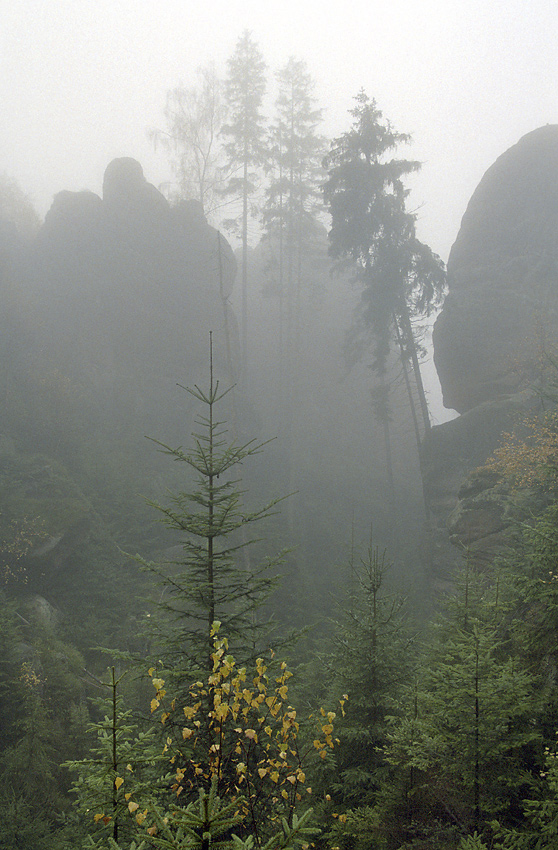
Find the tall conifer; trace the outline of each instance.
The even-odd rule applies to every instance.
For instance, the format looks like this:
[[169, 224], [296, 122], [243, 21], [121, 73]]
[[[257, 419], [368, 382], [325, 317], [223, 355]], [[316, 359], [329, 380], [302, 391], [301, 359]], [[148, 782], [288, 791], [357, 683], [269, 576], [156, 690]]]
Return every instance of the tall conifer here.
[[262, 103], [266, 88], [266, 65], [262, 55], [250, 32], [246, 30], [238, 41], [233, 55], [228, 61], [228, 75], [225, 81], [225, 96], [228, 107], [228, 119], [221, 131], [226, 140], [224, 147], [231, 174], [224, 193], [239, 199], [241, 203], [241, 212], [238, 218], [226, 223], [239, 231], [242, 246], [241, 293], [242, 366], [246, 371], [248, 346], [248, 304], [247, 281], [249, 223], [252, 212], [257, 207], [255, 196], [259, 187], [260, 170], [265, 161], [265, 124], [262, 109]]

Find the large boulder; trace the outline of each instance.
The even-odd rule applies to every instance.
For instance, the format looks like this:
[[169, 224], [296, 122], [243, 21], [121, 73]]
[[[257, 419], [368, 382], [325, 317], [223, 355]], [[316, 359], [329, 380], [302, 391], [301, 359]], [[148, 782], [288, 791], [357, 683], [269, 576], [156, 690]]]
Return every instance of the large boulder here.
[[547, 125], [528, 134], [498, 158], [485, 174], [470, 200], [448, 262], [448, 296], [434, 329], [435, 362], [442, 386], [445, 406], [462, 413], [501, 394], [515, 391], [521, 384], [524, 371], [520, 366], [530, 358], [541, 334], [558, 333], [558, 269], [556, 265], [556, 235], [558, 231], [558, 125]]

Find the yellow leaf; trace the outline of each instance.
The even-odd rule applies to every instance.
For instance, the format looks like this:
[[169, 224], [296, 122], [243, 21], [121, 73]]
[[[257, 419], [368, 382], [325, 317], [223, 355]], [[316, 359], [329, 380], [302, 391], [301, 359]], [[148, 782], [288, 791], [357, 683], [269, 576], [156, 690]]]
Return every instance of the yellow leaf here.
[[147, 829], [147, 833], [152, 836], [156, 834], [157, 830], [157, 827], [154, 825]]
[[164, 679], [156, 678], [155, 678], [151, 680], [153, 685], [157, 690], [160, 690], [164, 685]]
[[158, 700], [154, 698], [154, 699], [151, 700], [151, 713], [153, 713], [159, 706], [159, 700]]
[[216, 720], [221, 721], [226, 719], [228, 715], [230, 710], [228, 705], [224, 703], [220, 703], [222, 704], [217, 705], [214, 712], [215, 718]]
[[124, 795], [126, 801], [129, 801], [132, 795], [131, 792], [129, 792]]
[[131, 764], [127, 764], [126, 768], [128, 771], [132, 771], [133, 769]]
[[246, 729], [244, 733], [246, 737], [247, 737], [251, 740], [257, 741], [258, 740], [257, 733], [254, 729]]
[[284, 788], [281, 792], [281, 796], [285, 799], [288, 799], [288, 794], [286, 790]]
[[128, 809], [130, 813], [134, 813], [139, 808], [139, 804], [135, 802], [131, 801], [128, 804]]
[[147, 815], [147, 808], [145, 811], [136, 815], [136, 819], [137, 823], [141, 826]]
[[105, 817], [104, 813], [100, 813], [102, 814], [96, 814], [94, 817], [94, 822], [97, 823], [97, 822]]
[[183, 740], [187, 740], [195, 734], [193, 730], [186, 727], [185, 726], [182, 730], [182, 734]]
[[121, 787], [124, 782], [124, 780], [120, 777], [116, 777], [114, 783], [117, 790]]
[[260, 778], [264, 778], [268, 773], [268, 770], [265, 768], [259, 768], [258, 771]]
[[285, 779], [293, 785], [296, 783], [296, 776], [292, 774], [285, 777], [287, 778]]

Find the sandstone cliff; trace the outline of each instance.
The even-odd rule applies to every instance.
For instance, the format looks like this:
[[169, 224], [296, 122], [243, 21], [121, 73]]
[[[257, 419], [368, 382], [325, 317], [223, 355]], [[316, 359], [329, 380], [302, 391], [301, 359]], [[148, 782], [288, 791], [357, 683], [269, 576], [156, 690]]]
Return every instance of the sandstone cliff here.
[[[526, 135], [489, 168], [470, 200], [448, 262], [448, 296], [433, 331], [435, 361], [442, 387], [445, 405], [460, 412], [459, 418], [432, 429], [424, 445], [422, 462], [425, 485], [434, 520], [434, 550], [433, 575], [439, 581], [450, 574], [460, 549], [482, 563], [505, 550], [514, 515], [513, 500], [491, 477], [476, 472], [469, 480], [467, 476], [487, 459], [499, 442], [502, 432], [511, 429], [519, 414], [539, 404], [532, 387], [536, 380], [536, 352], [542, 343], [558, 335], [558, 268], [557, 259], [558, 211], [558, 125], [546, 125]], [[459, 548], [451, 550], [449, 539]]]

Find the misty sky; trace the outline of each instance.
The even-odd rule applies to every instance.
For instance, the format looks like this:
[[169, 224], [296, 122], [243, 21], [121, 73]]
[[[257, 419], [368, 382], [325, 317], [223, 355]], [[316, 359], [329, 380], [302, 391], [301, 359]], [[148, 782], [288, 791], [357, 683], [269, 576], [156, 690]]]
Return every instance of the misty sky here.
[[57, 190], [89, 188], [100, 193], [104, 168], [113, 157], [127, 155], [139, 159], [149, 180], [158, 185], [170, 176], [163, 152], [154, 152], [145, 132], [151, 127], [161, 127], [166, 90], [180, 83], [192, 83], [196, 67], [213, 59], [222, 72], [242, 30], [250, 28], [272, 72], [283, 65], [291, 55], [305, 59], [317, 83], [317, 95], [326, 112], [326, 134], [339, 134], [348, 128], [352, 98], [363, 86], [398, 130], [411, 133], [415, 141], [405, 154], [425, 162], [420, 176], [415, 179], [411, 205], [419, 211], [419, 235], [446, 259], [468, 199], [489, 164], [524, 134], [542, 124], [558, 122], [556, 103], [558, 3], [553, 0], [355, 0], [351, 3], [311, 0], [226, 0], [11, 0], [0, 0], [0, 80], [2, 109], [0, 171], [16, 178], [44, 216]]

